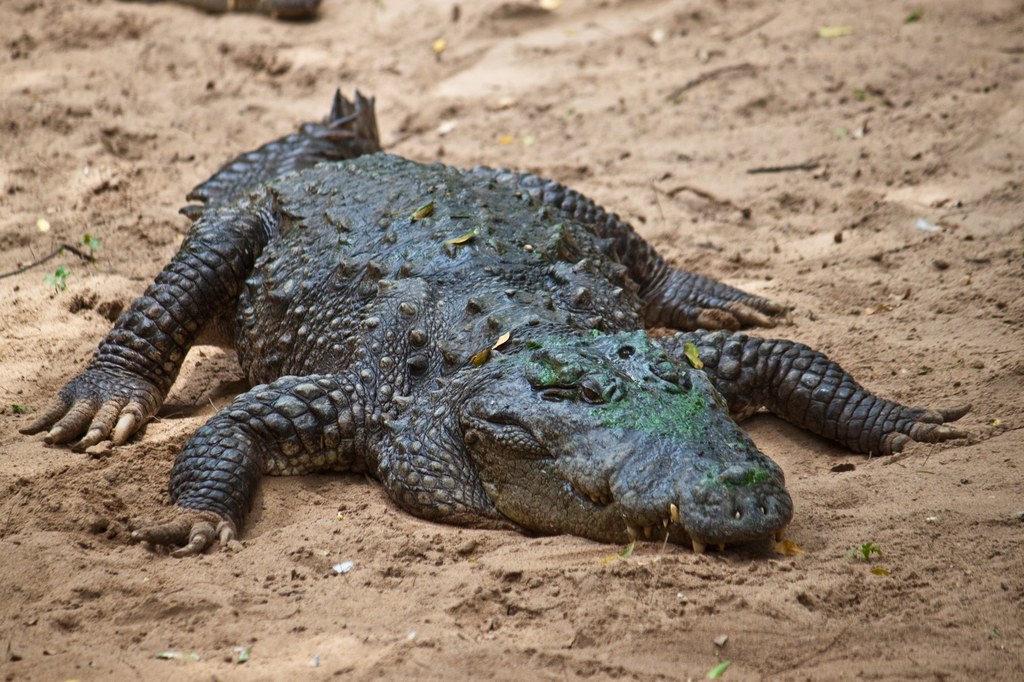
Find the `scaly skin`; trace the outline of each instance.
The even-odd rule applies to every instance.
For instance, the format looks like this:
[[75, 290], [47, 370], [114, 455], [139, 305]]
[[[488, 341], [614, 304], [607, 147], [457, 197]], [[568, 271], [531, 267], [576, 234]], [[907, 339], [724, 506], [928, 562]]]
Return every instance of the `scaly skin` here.
[[[23, 430], [83, 449], [108, 437], [121, 444], [159, 409], [192, 342], [210, 324], [227, 325], [251, 389], [217, 414], [190, 439], [174, 463], [169, 489], [177, 508], [167, 519], [135, 530], [135, 539], [178, 548], [175, 555], [194, 554], [239, 533], [261, 475], [363, 470], [378, 478], [398, 505], [424, 518], [463, 525], [571, 533], [613, 543], [637, 536], [690, 543], [695, 550], [777, 536], [791, 519], [792, 503], [780, 470], [734, 422], [762, 407], [860, 453], [891, 454], [911, 440], [937, 442], [964, 435], [946, 424], [968, 410], [922, 410], [873, 396], [830, 360], [801, 344], [728, 332], [744, 325], [772, 326], [785, 312], [783, 306], [667, 264], [629, 225], [571, 189], [529, 174], [483, 168], [466, 171], [380, 154], [372, 101], [357, 95], [353, 104], [337, 95], [329, 118], [237, 158], [189, 195], [202, 203], [184, 210], [195, 222], [180, 251], [101, 344], [89, 367], [64, 388], [56, 405]], [[651, 340], [644, 325], [674, 326], [680, 334]], [[687, 344], [693, 344], [705, 366], [698, 371], [688, 359]]]

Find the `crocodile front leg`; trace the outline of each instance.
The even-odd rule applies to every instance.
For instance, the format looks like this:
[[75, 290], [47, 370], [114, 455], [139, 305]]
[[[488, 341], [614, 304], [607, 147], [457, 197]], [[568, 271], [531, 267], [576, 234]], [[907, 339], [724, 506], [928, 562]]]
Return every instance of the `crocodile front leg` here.
[[764, 407], [793, 424], [835, 441], [858, 453], [889, 455], [900, 451], [909, 441], [936, 442], [965, 437], [966, 433], [948, 425], [968, 412], [971, 405], [941, 410], [910, 407], [876, 396], [856, 382], [852, 376], [823, 354], [802, 344], [787, 340], [769, 339], [720, 331], [681, 333], [661, 340], [666, 348], [678, 357], [683, 358], [685, 343], [695, 344], [708, 377], [727, 401], [731, 414], [741, 419]]
[[296, 475], [319, 471], [342, 471], [362, 468], [361, 448], [356, 440], [356, 425], [361, 412], [350, 400], [342, 377], [315, 375], [303, 377], [285, 377], [268, 385], [258, 386], [240, 396], [203, 425], [192, 437], [178, 455], [172, 469], [169, 485], [170, 497], [178, 508], [167, 521], [142, 527], [132, 533], [132, 539], [156, 545], [184, 545], [172, 555], [185, 556], [202, 552], [216, 540], [225, 543], [236, 536], [250, 508], [259, 480], [264, 474]]
[[177, 254], [140, 297], [136, 299], [99, 346], [88, 368], [64, 387], [55, 403], [21, 433], [34, 434], [49, 429], [45, 442], [61, 444], [81, 438], [73, 447], [78, 452], [108, 437], [120, 445], [158, 411], [176, 377], [187, 351], [207, 322], [224, 315], [236, 298], [262, 249], [276, 232], [278, 219], [269, 207], [213, 210], [193, 225]]
[[444, 388], [416, 399], [400, 418], [388, 419], [385, 435], [374, 447], [375, 474], [391, 498], [403, 509], [421, 518], [455, 525], [495, 529], [513, 529], [518, 527], [498, 511], [488, 495], [479, 474], [466, 449], [457, 420], [457, 408], [468, 399], [461, 382], [444, 383]]

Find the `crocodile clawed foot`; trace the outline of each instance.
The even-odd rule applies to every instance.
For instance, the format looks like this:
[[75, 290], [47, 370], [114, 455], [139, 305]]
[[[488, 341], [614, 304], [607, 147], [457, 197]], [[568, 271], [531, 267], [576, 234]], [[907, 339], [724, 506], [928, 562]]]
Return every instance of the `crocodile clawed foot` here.
[[742, 325], [735, 315], [726, 310], [714, 308], [700, 309], [696, 316], [696, 321], [695, 328], [711, 330], [718, 330], [722, 329], [730, 331], [736, 331], [740, 329]]
[[145, 378], [130, 373], [91, 368], [73, 379], [64, 387], [59, 396], [36, 420], [21, 429], [21, 433], [30, 435], [46, 431], [45, 443], [56, 445], [72, 444], [72, 451], [80, 452], [108, 438], [116, 445], [124, 444], [156, 411], [162, 401], [162, 392]]
[[766, 313], [752, 306], [737, 301], [729, 304], [728, 309], [743, 327], [774, 327], [777, 321], [774, 316], [775, 313]]
[[166, 522], [140, 528], [131, 533], [132, 542], [144, 542], [154, 546], [166, 547], [181, 546], [169, 552], [171, 556], [178, 558], [200, 554], [218, 540], [223, 547], [238, 535], [234, 523], [213, 512], [179, 509], [174, 518]]
[[935, 443], [967, 437], [967, 431], [950, 426], [949, 422], [956, 421], [969, 412], [972, 405], [968, 404], [954, 408], [922, 410], [913, 421], [899, 432], [890, 433], [883, 438], [881, 444], [882, 454], [887, 455], [899, 453], [909, 442]]
[[751, 297], [745, 301], [732, 301], [724, 304], [720, 307], [700, 308], [696, 316], [696, 328], [715, 330], [722, 329], [733, 331], [743, 328], [752, 327], [770, 328], [787, 321], [789, 309], [765, 299]]

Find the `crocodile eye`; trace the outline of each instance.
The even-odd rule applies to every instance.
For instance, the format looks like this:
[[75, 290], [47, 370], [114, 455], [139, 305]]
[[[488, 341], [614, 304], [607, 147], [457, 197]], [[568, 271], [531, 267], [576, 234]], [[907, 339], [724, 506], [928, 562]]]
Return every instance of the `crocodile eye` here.
[[580, 396], [587, 402], [593, 404], [602, 404], [606, 402], [602, 387], [595, 380], [589, 379], [583, 382], [580, 389]]
[[618, 349], [617, 353], [619, 357], [623, 359], [627, 359], [633, 356], [635, 352], [635, 348], [628, 345], [624, 345]]

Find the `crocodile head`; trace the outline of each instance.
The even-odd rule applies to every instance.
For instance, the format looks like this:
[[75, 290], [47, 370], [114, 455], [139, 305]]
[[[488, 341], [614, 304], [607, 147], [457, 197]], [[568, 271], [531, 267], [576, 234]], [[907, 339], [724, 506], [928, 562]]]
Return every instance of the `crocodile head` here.
[[540, 532], [569, 533], [607, 542], [624, 542], [634, 537], [692, 543], [694, 549], [760, 539], [781, 532], [793, 515], [781, 468], [761, 452], [730, 417], [724, 401], [703, 372], [672, 356], [642, 332], [533, 340], [516, 353], [496, 354], [479, 372], [487, 379], [473, 382], [475, 389], [465, 398], [458, 416], [463, 443], [486, 493], [497, 510], [520, 526]]

